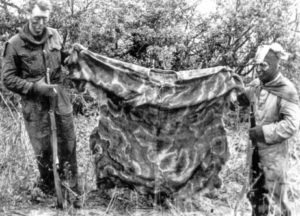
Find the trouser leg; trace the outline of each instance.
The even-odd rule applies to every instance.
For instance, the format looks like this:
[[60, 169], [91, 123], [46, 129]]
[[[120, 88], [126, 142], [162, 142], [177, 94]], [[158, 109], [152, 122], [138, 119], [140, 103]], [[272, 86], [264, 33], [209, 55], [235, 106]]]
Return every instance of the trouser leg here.
[[277, 205], [279, 208], [280, 212], [280, 216], [291, 216], [291, 212], [285, 201], [286, 195], [286, 185], [280, 181], [276, 181], [272, 182], [268, 182], [270, 190], [269, 193], [270, 197], [272, 197], [274, 201]]
[[31, 144], [33, 148], [37, 162], [38, 167], [40, 174], [41, 181], [45, 184], [51, 186], [53, 185], [52, 159], [52, 153], [50, 141], [50, 136], [49, 117], [47, 111], [39, 111], [35, 109], [31, 109], [31, 112], [29, 113], [30, 117], [24, 115], [25, 122], [25, 126], [30, 139]]
[[262, 155], [262, 160], [263, 168], [265, 176], [265, 188], [268, 192], [268, 196], [274, 201], [277, 207], [279, 207], [280, 213], [278, 213], [282, 216], [290, 216], [291, 212], [285, 200], [286, 196], [286, 186], [287, 188], [286, 174], [288, 162], [288, 145], [283, 143], [283, 144], [276, 146], [265, 151]]
[[60, 162], [60, 166], [62, 169], [62, 174], [64, 178], [68, 180], [71, 187], [76, 187], [78, 184], [78, 173], [76, 153], [76, 138], [72, 112], [71, 114], [60, 115], [56, 115], [58, 134], [58, 146]]

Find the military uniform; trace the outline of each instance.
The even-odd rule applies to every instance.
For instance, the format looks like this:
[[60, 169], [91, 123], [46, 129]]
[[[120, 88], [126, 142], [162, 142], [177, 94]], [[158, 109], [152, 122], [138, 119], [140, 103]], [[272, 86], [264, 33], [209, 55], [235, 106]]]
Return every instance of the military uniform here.
[[[268, 194], [280, 207], [283, 215], [289, 215], [291, 214], [284, 201], [286, 190], [286, 174], [288, 162], [288, 156], [289, 138], [293, 136], [299, 128], [300, 118], [300, 112], [297, 92], [293, 84], [289, 80], [279, 73], [275, 79], [269, 82], [264, 84], [257, 79], [252, 82], [248, 88], [246, 88], [246, 94], [249, 100], [254, 103], [256, 125], [261, 126], [263, 135], [263, 139], [258, 140], [257, 144], [260, 158], [260, 165], [263, 171], [265, 182], [264, 188]], [[263, 212], [269, 212], [266, 208]]]
[[22, 111], [27, 131], [37, 159], [41, 179], [47, 185], [53, 185], [53, 175], [51, 170], [52, 164], [52, 158], [50, 138], [51, 133], [50, 129], [49, 108], [49, 97], [38, 95], [33, 90], [34, 84], [46, 76], [46, 69], [50, 68], [50, 76], [51, 84], [57, 84], [56, 90], [57, 92], [57, 104], [55, 108], [55, 115], [57, 123], [58, 141], [58, 152], [61, 168], [68, 166], [71, 174], [71, 186], [77, 185], [76, 139], [75, 134], [72, 111], [72, 106], [66, 90], [62, 84], [62, 75], [61, 64], [63, 57], [61, 37], [55, 29], [46, 27], [41, 37], [35, 37], [30, 33], [28, 23], [14, 36], [6, 43], [3, 55], [3, 62], [2, 77], [4, 85], [10, 90], [21, 95]]

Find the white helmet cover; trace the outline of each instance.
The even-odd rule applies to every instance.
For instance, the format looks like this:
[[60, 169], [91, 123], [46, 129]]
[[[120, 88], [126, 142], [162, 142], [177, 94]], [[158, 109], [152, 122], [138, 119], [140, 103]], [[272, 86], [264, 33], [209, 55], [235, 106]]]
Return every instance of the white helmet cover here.
[[254, 59], [256, 64], [262, 63], [264, 60], [266, 56], [270, 50], [274, 52], [278, 58], [279, 59], [283, 60], [287, 60], [289, 56], [289, 54], [284, 50], [280, 44], [276, 43], [272, 43], [271, 45], [263, 45], [259, 46]]

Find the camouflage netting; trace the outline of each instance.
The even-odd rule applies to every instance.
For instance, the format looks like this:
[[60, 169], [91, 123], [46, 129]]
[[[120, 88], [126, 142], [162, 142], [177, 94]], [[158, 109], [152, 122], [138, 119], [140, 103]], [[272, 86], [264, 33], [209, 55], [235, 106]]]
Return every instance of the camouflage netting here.
[[241, 85], [240, 81], [231, 71], [224, 67], [218, 67], [206, 69], [176, 72], [150, 69], [112, 59], [84, 50], [79, 53], [73, 51], [72, 56], [73, 64], [70, 68], [73, 79], [85, 85], [92, 95], [97, 96], [101, 102], [99, 124], [90, 137], [90, 145], [95, 157], [95, 162], [97, 181], [98, 186], [103, 188], [120, 187], [128, 187], [134, 189], [143, 194], [159, 193], [168, 196], [189, 196], [205, 188], [219, 187], [221, 182], [218, 175], [229, 155], [226, 134], [222, 118], [225, 105], [231, 92], [238, 89]]

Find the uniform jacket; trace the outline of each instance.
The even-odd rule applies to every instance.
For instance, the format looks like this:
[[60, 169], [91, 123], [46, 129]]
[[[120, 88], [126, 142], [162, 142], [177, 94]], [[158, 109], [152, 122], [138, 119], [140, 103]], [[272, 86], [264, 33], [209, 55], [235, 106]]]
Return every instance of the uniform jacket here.
[[293, 84], [286, 78], [280, 73], [275, 79], [264, 85], [263, 86], [258, 79], [254, 80], [246, 90], [247, 98], [254, 103], [255, 117], [256, 121], [256, 125], [262, 126], [264, 136], [266, 143], [258, 143], [259, 149], [264, 149], [271, 145], [273, 146], [278, 144], [287, 143], [288, 139], [295, 134], [299, 127], [300, 121], [300, 116], [299, 101], [298, 97], [297, 92]]
[[28, 100], [33, 99], [34, 96], [30, 94], [33, 83], [46, 76], [46, 71], [48, 67], [50, 70], [50, 76], [51, 84], [59, 84], [58, 90], [58, 104], [59, 112], [68, 113], [72, 111], [71, 105], [67, 94], [62, 85], [62, 72], [61, 68], [62, 58], [62, 40], [57, 30], [47, 27], [41, 40], [37, 40], [30, 34], [28, 24], [18, 31], [20, 32], [6, 42], [3, 54], [3, 59], [2, 76], [3, 82], [6, 88], [21, 95], [24, 100]]

